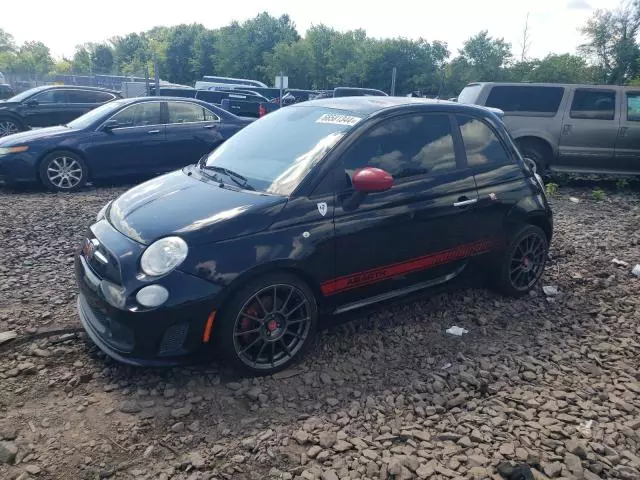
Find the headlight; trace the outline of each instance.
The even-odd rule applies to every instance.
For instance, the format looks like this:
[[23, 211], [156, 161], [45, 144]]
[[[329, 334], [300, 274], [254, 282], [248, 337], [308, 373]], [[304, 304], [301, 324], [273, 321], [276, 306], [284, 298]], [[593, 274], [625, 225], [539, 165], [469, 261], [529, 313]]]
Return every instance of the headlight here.
[[13, 147], [1, 147], [0, 150], [0, 156], [3, 156], [8, 155], [12, 153], [18, 153], [22, 152], [27, 151], [29, 147], [27, 146], [17, 146]]
[[144, 252], [141, 258], [141, 269], [146, 275], [153, 276], [160, 276], [168, 273], [181, 264], [187, 256], [188, 252], [188, 247], [185, 241], [179, 237], [165, 237], [151, 244]]
[[96, 217], [96, 221], [99, 221], [106, 217], [105, 216], [107, 211], [107, 210], [111, 204], [113, 202], [111, 201], [110, 201], [101, 208]]

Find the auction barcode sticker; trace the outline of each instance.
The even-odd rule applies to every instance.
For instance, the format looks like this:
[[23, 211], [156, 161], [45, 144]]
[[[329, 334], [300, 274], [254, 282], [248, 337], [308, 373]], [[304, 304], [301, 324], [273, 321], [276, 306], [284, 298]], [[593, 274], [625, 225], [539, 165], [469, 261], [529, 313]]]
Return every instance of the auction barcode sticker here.
[[359, 117], [346, 115], [336, 114], [322, 114], [315, 123], [322, 123], [344, 125], [353, 126], [361, 120]]

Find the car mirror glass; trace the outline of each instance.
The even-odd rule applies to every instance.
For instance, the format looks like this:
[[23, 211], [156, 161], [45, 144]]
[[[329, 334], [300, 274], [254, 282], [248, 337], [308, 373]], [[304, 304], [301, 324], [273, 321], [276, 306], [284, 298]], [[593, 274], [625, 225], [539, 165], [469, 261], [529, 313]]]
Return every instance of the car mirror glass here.
[[114, 120], [108, 120], [103, 124], [102, 129], [103, 130], [107, 132], [108, 132], [118, 127], [119, 125], [118, 121]]

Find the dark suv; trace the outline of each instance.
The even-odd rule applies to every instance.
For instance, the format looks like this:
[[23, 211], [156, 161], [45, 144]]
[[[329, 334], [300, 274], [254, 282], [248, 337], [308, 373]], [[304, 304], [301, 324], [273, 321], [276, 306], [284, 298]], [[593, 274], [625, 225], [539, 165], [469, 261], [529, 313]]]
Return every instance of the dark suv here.
[[76, 257], [76, 274], [81, 293], [78, 302], [80, 318], [87, 333], [102, 350], [122, 362], [151, 365], [172, 364], [197, 351], [212, 348], [234, 366], [254, 374], [274, 373], [297, 359], [311, 346], [321, 314], [339, 313], [451, 282], [465, 270], [476, 266], [492, 285], [508, 295], [521, 296], [532, 290], [542, 275], [552, 234], [552, 214], [540, 184], [520, 156], [499, 117], [482, 107], [401, 97], [352, 97], [310, 101], [280, 109], [248, 125], [200, 162], [132, 188], [101, 210]]
[[3, 100], [12, 97], [15, 93], [11, 85], [7, 84], [0, 84], [0, 100]]
[[44, 127], [65, 124], [101, 105], [120, 97], [118, 92], [100, 88], [92, 87], [60, 86], [44, 86], [31, 89], [14, 96], [5, 101], [0, 103], [0, 137], [35, 127]]

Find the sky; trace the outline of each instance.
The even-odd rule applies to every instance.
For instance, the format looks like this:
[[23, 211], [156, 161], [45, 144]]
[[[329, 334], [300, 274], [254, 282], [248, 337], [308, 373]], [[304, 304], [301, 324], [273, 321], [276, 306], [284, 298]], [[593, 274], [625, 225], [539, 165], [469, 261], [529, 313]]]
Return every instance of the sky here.
[[454, 55], [466, 39], [485, 28], [492, 37], [501, 37], [512, 44], [514, 55], [519, 57], [526, 17], [529, 13], [529, 57], [541, 57], [551, 53], [575, 53], [577, 46], [584, 42], [579, 29], [597, 8], [613, 9], [619, 5], [618, 0], [445, 0], [441, 1], [397, 0], [376, 3], [372, 0], [325, 0], [318, 2], [299, 0], [244, 0], [240, 1], [188, 0], [184, 2], [165, 0], [148, 1], [138, 0], [108, 0], [104, 2], [81, 0], [66, 0], [62, 2], [47, 0], [3, 1], [0, 28], [12, 34], [18, 44], [28, 40], [41, 41], [49, 46], [54, 57], [72, 56], [76, 45], [87, 42], [100, 42], [112, 37], [146, 30], [159, 25], [168, 26], [184, 23], [200, 23], [209, 28], [217, 28], [228, 24], [233, 20], [243, 21], [265, 11], [275, 16], [288, 13], [301, 34], [312, 25], [322, 23], [342, 31], [360, 28], [365, 29], [370, 37], [403, 37], [445, 41]]

